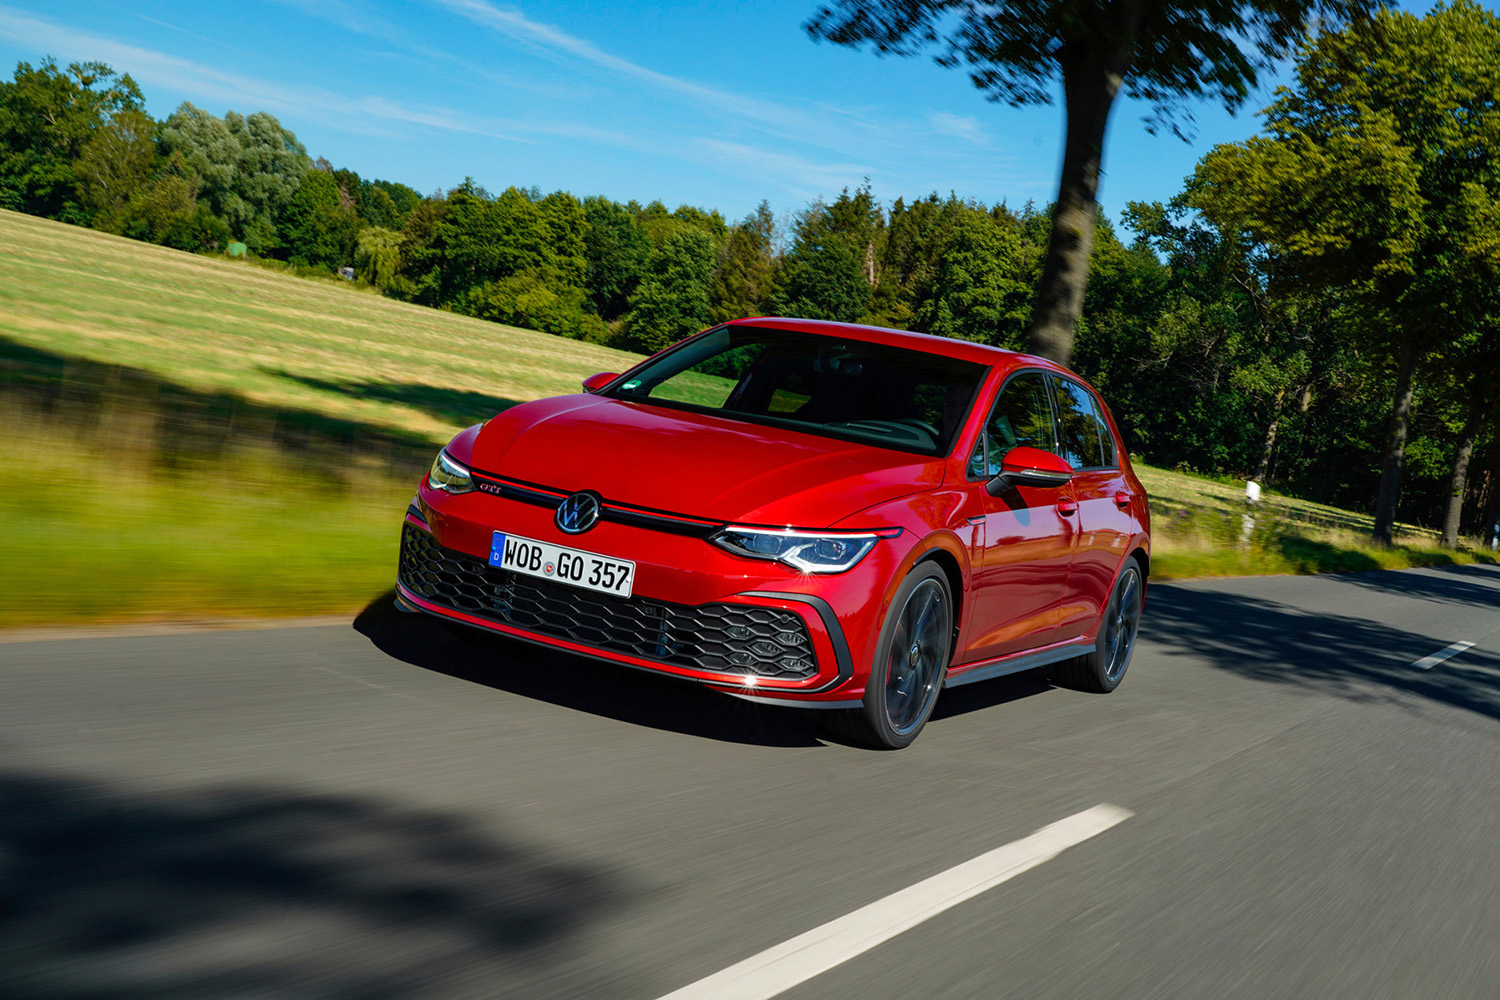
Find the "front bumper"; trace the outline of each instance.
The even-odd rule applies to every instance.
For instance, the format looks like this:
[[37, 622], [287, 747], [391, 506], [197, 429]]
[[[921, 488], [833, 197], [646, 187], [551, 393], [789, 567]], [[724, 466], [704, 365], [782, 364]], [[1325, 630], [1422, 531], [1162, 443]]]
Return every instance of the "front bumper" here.
[[413, 608], [488, 630], [615, 663], [699, 682], [723, 692], [760, 701], [801, 703], [809, 707], [852, 707], [859, 699], [848, 692], [854, 665], [840, 623], [827, 601], [812, 595], [753, 590], [705, 603], [679, 603], [643, 596], [619, 598], [496, 569], [480, 558], [441, 544], [424, 516], [430, 509], [412, 508], [403, 527], [397, 592], [400, 599]]

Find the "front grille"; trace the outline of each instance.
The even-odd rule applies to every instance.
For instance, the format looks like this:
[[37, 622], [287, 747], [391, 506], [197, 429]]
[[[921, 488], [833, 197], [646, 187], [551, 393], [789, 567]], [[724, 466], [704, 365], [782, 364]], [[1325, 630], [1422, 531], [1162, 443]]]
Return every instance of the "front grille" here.
[[426, 601], [539, 634], [570, 640], [587, 646], [707, 671], [785, 679], [803, 679], [817, 672], [811, 641], [804, 622], [796, 614], [771, 608], [726, 604], [690, 606], [645, 599], [613, 597], [490, 567], [485, 561], [440, 546], [429, 534], [408, 523], [404, 525], [398, 579], [409, 591]]

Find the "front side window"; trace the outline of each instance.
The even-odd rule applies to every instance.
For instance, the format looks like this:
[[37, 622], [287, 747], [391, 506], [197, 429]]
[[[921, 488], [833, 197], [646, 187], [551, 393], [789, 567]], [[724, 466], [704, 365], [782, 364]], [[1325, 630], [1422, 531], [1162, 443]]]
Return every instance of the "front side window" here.
[[1027, 446], [1050, 452], [1055, 451], [1052, 413], [1048, 400], [1049, 391], [1046, 376], [1040, 372], [1022, 372], [1007, 382], [990, 413], [983, 442], [986, 458], [984, 462], [973, 464], [983, 466], [982, 475], [993, 476], [999, 474], [1004, 456], [1014, 447]]
[[1076, 469], [1099, 468], [1111, 464], [1106, 458], [1101, 433], [1109, 440], [1109, 434], [1096, 410], [1092, 395], [1080, 384], [1064, 378], [1054, 378], [1054, 400], [1058, 415], [1061, 456]]
[[946, 455], [965, 420], [987, 367], [922, 351], [818, 334], [732, 325], [708, 333], [635, 370], [605, 394], [614, 398], [713, 413], [721, 416], [929, 455]]

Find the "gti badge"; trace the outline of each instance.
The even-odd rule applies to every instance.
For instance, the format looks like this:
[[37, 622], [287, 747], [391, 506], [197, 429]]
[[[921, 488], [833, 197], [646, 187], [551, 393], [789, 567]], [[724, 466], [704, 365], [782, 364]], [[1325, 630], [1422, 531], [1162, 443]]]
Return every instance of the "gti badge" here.
[[580, 492], [569, 496], [560, 503], [555, 516], [555, 523], [560, 530], [569, 534], [581, 534], [592, 528], [598, 521], [600, 514], [600, 502], [598, 496], [592, 493]]

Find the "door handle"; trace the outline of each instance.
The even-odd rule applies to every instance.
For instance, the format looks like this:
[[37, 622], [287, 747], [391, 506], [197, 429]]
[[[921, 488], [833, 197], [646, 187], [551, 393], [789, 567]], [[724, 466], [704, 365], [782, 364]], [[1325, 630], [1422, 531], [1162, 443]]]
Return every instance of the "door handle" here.
[[1075, 500], [1063, 498], [1059, 500], [1057, 506], [1058, 512], [1064, 516], [1070, 516], [1076, 513], [1078, 509], [1078, 505]]
[[1115, 494], [1114, 498], [1114, 502], [1117, 507], [1123, 510], [1129, 507], [1131, 500], [1130, 495], [1122, 491]]

